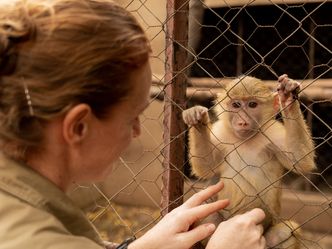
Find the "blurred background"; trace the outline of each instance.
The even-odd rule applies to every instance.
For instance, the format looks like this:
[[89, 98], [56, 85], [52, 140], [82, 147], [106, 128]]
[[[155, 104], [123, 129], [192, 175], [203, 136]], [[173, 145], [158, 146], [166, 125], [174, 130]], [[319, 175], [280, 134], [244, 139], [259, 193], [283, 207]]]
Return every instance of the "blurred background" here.
[[[153, 52], [151, 59], [153, 75], [153, 85], [151, 89], [151, 104], [142, 116], [142, 135], [134, 141], [115, 166], [113, 174], [105, 182], [73, 188], [69, 194], [86, 212], [106, 240], [119, 242], [132, 235], [139, 236], [158, 220], [175, 202], [180, 202], [199, 189], [203, 188], [209, 183], [200, 181], [192, 175], [187, 153], [187, 129], [183, 124], [179, 114], [183, 109], [198, 104], [211, 108], [216, 92], [220, 91], [231, 79], [242, 74], [254, 76], [262, 79], [273, 88], [279, 75], [286, 73], [303, 84], [300, 99], [303, 112], [312, 132], [315, 145], [317, 171], [305, 176], [298, 176], [289, 171], [283, 178], [282, 215], [277, 218], [297, 220], [306, 236], [302, 243], [303, 248], [317, 248], [332, 249], [332, 86], [332, 1], [266, 0], [184, 0], [178, 1], [154, 0], [115, 0], [133, 13], [141, 23], [151, 41]], [[172, 127], [179, 125], [180, 132], [173, 134]], [[173, 92], [167, 89], [174, 85]]]

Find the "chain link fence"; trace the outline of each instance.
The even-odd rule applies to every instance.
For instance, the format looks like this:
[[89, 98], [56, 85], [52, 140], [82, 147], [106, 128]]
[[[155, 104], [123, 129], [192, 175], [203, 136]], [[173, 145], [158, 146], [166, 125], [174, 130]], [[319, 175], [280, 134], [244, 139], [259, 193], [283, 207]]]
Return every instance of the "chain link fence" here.
[[193, 155], [188, 154], [188, 128], [183, 124], [181, 114], [184, 109], [196, 105], [202, 105], [212, 110], [217, 93], [223, 90], [229, 81], [240, 75], [250, 75], [261, 79], [273, 89], [276, 85], [278, 75], [285, 73], [302, 84], [302, 88], [299, 101], [306, 120], [311, 130], [315, 146], [317, 170], [307, 175], [298, 175], [288, 170], [282, 177], [282, 188], [281, 213], [277, 220], [295, 220], [303, 231], [303, 237], [300, 242], [302, 248], [332, 248], [332, 69], [332, 1], [266, 0], [222, 0], [178, 0], [118, 0], [117, 2], [132, 12], [139, 20], [150, 38], [153, 50], [151, 61], [153, 73], [153, 85], [151, 89], [151, 105], [141, 117], [142, 134], [120, 158], [111, 177], [102, 183], [86, 186], [78, 186], [71, 191], [71, 195], [86, 211], [88, 215], [106, 239], [119, 242], [132, 235], [140, 236], [166, 213], [178, 205], [195, 191], [205, 187], [208, 183], [199, 179], [192, 174], [190, 160]]

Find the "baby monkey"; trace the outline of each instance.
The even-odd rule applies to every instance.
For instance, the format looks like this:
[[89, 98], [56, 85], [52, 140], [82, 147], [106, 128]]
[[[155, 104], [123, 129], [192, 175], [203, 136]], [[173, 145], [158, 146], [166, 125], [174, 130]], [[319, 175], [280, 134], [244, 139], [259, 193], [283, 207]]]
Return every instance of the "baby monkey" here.
[[[281, 181], [286, 169], [302, 175], [315, 169], [314, 156], [314, 145], [310, 132], [302, 114], [297, 94], [301, 85], [284, 74], [278, 78], [278, 92], [272, 92], [267, 85], [257, 78], [245, 76], [233, 80], [217, 98], [214, 110], [217, 116], [217, 121], [211, 124], [207, 108], [200, 106], [196, 106], [183, 111], [183, 120], [190, 127], [189, 134], [189, 156], [194, 174], [202, 179], [209, 179], [216, 175], [220, 176], [225, 185], [224, 189], [219, 194], [218, 198], [223, 199], [227, 197], [230, 201], [230, 206], [221, 212], [222, 217], [226, 219], [236, 214], [245, 212], [255, 207], [262, 208], [267, 215], [264, 224], [266, 240], [269, 248], [281, 248], [296, 249], [300, 246], [298, 225], [294, 222], [282, 220], [280, 216]], [[281, 111], [282, 121], [274, 119], [279, 109]]]

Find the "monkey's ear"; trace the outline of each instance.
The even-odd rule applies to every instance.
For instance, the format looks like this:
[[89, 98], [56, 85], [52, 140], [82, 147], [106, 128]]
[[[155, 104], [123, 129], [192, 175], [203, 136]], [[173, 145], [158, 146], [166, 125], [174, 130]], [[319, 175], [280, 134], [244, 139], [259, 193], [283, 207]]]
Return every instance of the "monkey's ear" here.
[[280, 104], [278, 92], [274, 93], [273, 94], [273, 108], [275, 112], [276, 113], [280, 111]]

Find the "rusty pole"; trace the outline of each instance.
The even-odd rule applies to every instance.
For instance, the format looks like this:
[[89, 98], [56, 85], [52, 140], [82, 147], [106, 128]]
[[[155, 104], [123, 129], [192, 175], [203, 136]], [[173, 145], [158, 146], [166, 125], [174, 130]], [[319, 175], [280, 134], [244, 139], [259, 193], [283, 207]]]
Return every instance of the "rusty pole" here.
[[[166, 38], [165, 88], [164, 105], [164, 133], [163, 137], [165, 146], [162, 152], [164, 157], [163, 166], [164, 167], [162, 197], [161, 205], [162, 209], [162, 215], [164, 215], [183, 203], [183, 196], [184, 178], [183, 169], [185, 162], [185, 136], [184, 138], [185, 125], [182, 120], [182, 111], [185, 107], [187, 82], [187, 60], [188, 32], [189, 4], [189, 0], [167, 0]], [[194, 249], [203, 249], [204, 247], [199, 242], [191, 248]]]
[[163, 179], [162, 200], [161, 204], [162, 210], [162, 214], [164, 215], [183, 203], [183, 192], [184, 180], [183, 176], [184, 156], [184, 134], [185, 126], [182, 120], [182, 111], [185, 106], [187, 77], [186, 70], [187, 53], [186, 49], [188, 41], [188, 13], [189, 7], [188, 0], [167, 0], [166, 36], [166, 53], [165, 74], [164, 119], [164, 132], [163, 137], [165, 146], [162, 152], [164, 157], [163, 165], [164, 169]]

